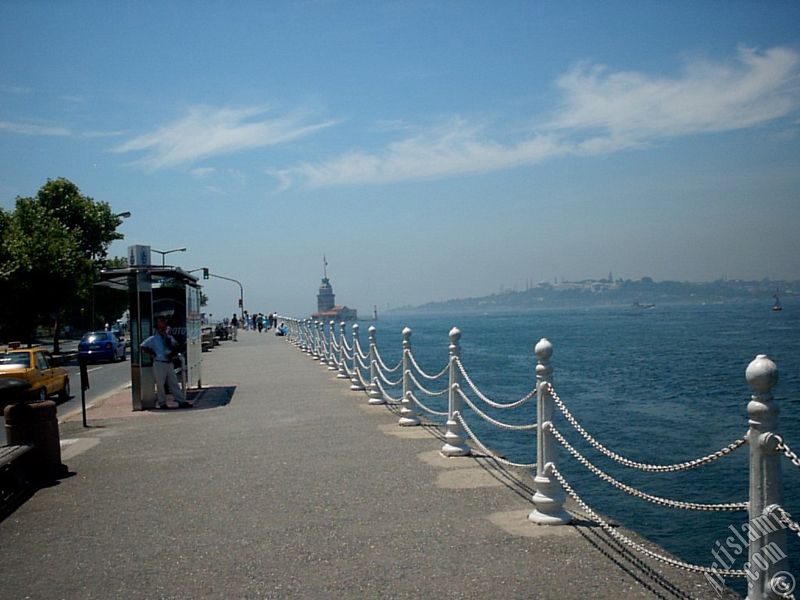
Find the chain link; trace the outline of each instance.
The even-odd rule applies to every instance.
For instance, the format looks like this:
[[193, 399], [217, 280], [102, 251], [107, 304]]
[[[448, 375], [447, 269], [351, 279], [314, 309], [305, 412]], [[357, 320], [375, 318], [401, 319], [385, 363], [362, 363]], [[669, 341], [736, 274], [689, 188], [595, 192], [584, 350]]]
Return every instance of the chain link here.
[[657, 465], [642, 463], [630, 460], [605, 447], [586, 431], [569, 411], [563, 402], [558, 396], [550, 383], [547, 382], [547, 390], [556, 405], [570, 424], [583, 436], [590, 445], [608, 457], [627, 467], [650, 472], [677, 472], [689, 470], [708, 464], [731, 453], [748, 442], [745, 436], [714, 453], [691, 461], [667, 465]]
[[442, 371], [435, 375], [430, 375], [425, 372], [419, 365], [416, 360], [413, 354], [409, 351], [409, 357], [411, 361], [412, 365], [420, 375], [424, 378], [428, 380], [437, 380], [447, 373], [449, 368], [449, 362]]
[[537, 392], [535, 388], [523, 398], [514, 402], [506, 404], [498, 403], [488, 398], [478, 389], [469, 376], [459, 357], [455, 357], [455, 361], [463, 378], [472, 390], [482, 401], [491, 406], [498, 409], [510, 409], [518, 407], [526, 403], [532, 398], [536, 396]]
[[474, 412], [486, 421], [502, 429], [511, 430], [532, 430], [537, 428], [538, 424], [536, 423], [525, 425], [513, 425], [501, 422], [494, 419], [479, 409], [463, 391], [458, 384], [454, 384], [454, 388], [456, 392], [467, 404]]
[[390, 369], [385, 363], [381, 356], [377, 346], [375, 348], [375, 357], [378, 363], [382, 369], [389, 373], [393, 373], [402, 367], [403, 362], [401, 358], [400, 362], [394, 367]]
[[616, 540], [637, 551], [659, 561], [687, 571], [702, 573], [718, 574], [724, 577], [747, 577], [745, 570], [726, 570], [696, 565], [661, 555], [632, 540], [615, 529], [586, 504], [574, 490], [559, 471], [555, 465], [548, 463], [545, 471], [553, 474], [565, 491], [582, 509], [593, 520], [607, 533]]
[[383, 370], [379, 367], [377, 370], [378, 375], [383, 382], [387, 385], [391, 387], [396, 387], [402, 384], [402, 378], [396, 381], [392, 381], [387, 378], [384, 374]]
[[773, 505], [767, 508], [767, 512], [776, 512], [779, 520], [789, 529], [799, 536], [800, 536], [800, 524], [793, 520], [791, 516], [784, 508], [779, 505]]
[[369, 352], [365, 353], [362, 348], [358, 338], [356, 338], [355, 337], [354, 348], [357, 352], [357, 354], [362, 358], [360, 359], [365, 360], [369, 358]]
[[413, 393], [409, 391], [406, 396], [411, 399], [414, 403], [427, 413], [437, 416], [444, 417], [448, 417], [448, 411], [441, 412], [432, 410], [421, 402], [416, 397]]
[[441, 396], [447, 393], [448, 389], [446, 388], [442, 390], [434, 392], [427, 389], [419, 382], [411, 371], [407, 371], [412, 382], [422, 391], [427, 395], [432, 397]]
[[704, 511], [746, 511], [748, 507], [748, 502], [714, 504], [710, 504], [679, 501], [652, 495], [627, 485], [617, 480], [594, 465], [574, 448], [568, 442], [552, 423], [548, 422], [543, 426], [544, 430], [552, 433], [556, 440], [560, 442], [571, 455], [591, 472], [611, 485], [633, 496], [659, 505], [678, 509]]
[[783, 452], [786, 457], [791, 461], [794, 466], [800, 468], [800, 457], [794, 452], [790, 448], [780, 435], [775, 436], [778, 440], [777, 449]]
[[464, 430], [470, 438], [479, 448], [482, 451], [495, 461], [504, 465], [518, 468], [533, 469], [537, 467], [536, 463], [525, 464], [523, 463], [515, 463], [501, 457], [491, 450], [484, 444], [480, 440], [469, 427], [466, 422], [458, 411], [454, 411], [453, 416], [461, 425]]
[[402, 398], [389, 395], [383, 386], [380, 380], [376, 378], [375, 382], [378, 388], [381, 392], [384, 400], [386, 404], [394, 405], [402, 403]]

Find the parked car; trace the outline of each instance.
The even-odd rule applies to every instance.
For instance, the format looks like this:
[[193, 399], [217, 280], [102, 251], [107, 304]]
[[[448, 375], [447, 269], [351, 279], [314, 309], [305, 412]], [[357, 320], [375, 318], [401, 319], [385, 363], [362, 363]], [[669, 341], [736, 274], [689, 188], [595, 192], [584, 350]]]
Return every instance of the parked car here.
[[79, 358], [85, 359], [90, 362], [101, 360], [105, 360], [114, 362], [120, 360], [125, 360], [126, 356], [126, 350], [124, 342], [121, 341], [113, 331], [96, 331], [84, 334], [79, 343], [78, 350]]
[[3, 393], [0, 402], [8, 403], [23, 400], [46, 400], [50, 395], [58, 394], [59, 400], [64, 401], [70, 399], [70, 390], [68, 373], [65, 369], [54, 365], [50, 353], [39, 347], [24, 348], [18, 347], [10, 347], [0, 352], [0, 389]]

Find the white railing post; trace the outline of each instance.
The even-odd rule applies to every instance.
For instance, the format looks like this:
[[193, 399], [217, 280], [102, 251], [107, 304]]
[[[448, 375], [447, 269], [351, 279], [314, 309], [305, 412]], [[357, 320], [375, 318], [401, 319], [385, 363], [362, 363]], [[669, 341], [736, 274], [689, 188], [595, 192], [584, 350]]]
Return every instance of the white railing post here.
[[547, 473], [547, 465], [551, 463], [557, 466], [557, 450], [556, 441], [545, 424], [551, 422], [554, 410], [554, 402], [550, 392], [553, 370], [550, 364], [554, 346], [544, 337], [535, 346], [534, 351], [538, 359], [536, 368], [537, 390], [537, 469], [534, 481], [535, 493], [532, 500], [536, 508], [527, 516], [531, 522], [541, 525], [562, 525], [571, 522], [571, 516], [564, 510], [565, 494], [559, 483]]
[[352, 346], [353, 358], [353, 367], [351, 377], [351, 385], [350, 389], [353, 391], [364, 391], [364, 388], [361, 382], [360, 375], [360, 369], [359, 365], [360, 359], [359, 326], [356, 322], [352, 327], [352, 338], [353, 342]]
[[781, 453], [777, 447], [779, 405], [770, 391], [778, 381], [778, 367], [765, 355], [758, 355], [748, 366], [745, 373], [747, 382], [754, 392], [747, 406], [749, 421], [747, 437], [750, 450], [750, 474], [747, 536], [749, 541], [748, 562], [745, 566], [748, 577], [748, 600], [765, 600], [781, 597], [775, 592], [780, 589], [788, 568], [785, 528], [776, 515], [771, 512], [771, 507], [782, 503]]
[[332, 319], [329, 323], [329, 347], [327, 365], [328, 363], [328, 370], [332, 371], [336, 371], [339, 369], [337, 366], [335, 348], [336, 344], [335, 343], [336, 336], [335, 331], [335, 323]]
[[349, 379], [346, 363], [346, 325], [343, 320], [340, 324], [340, 329], [339, 348], [340, 352], [339, 357], [339, 365], [337, 377], [339, 379]]
[[328, 343], [325, 339], [325, 324], [321, 321], [317, 321], [317, 330], [319, 333], [319, 364], [324, 365], [328, 365]]
[[419, 416], [412, 406], [413, 402], [410, 397], [411, 393], [411, 381], [410, 362], [411, 344], [410, 340], [412, 331], [409, 327], [405, 327], [402, 332], [402, 384], [403, 388], [400, 412], [400, 417], [398, 423], [401, 426], [418, 426], [420, 422]]
[[368, 404], [373, 405], [380, 405], [385, 404], [385, 400], [378, 384], [378, 369], [377, 358], [376, 335], [376, 327], [373, 325], [368, 328], [369, 346], [370, 372], [370, 382], [368, 392], [369, 399]]
[[310, 324], [311, 320], [307, 318], [304, 322], [304, 330], [305, 336], [304, 353], [311, 355], [313, 350], [313, 341]]
[[457, 411], [463, 418], [461, 397], [455, 392], [459, 384], [458, 369], [455, 361], [460, 354], [459, 340], [462, 332], [454, 326], [449, 333], [450, 342], [449, 351], [449, 374], [448, 397], [448, 416], [446, 424], [445, 443], [441, 450], [442, 455], [450, 457], [459, 456], [465, 456], [470, 454], [470, 448], [466, 443], [462, 427], [454, 415]]

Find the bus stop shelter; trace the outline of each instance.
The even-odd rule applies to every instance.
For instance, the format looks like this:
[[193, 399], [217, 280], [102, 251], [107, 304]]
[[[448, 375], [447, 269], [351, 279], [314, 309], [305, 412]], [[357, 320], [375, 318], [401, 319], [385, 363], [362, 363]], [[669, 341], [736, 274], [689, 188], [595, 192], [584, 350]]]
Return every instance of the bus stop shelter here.
[[129, 309], [130, 360], [133, 410], [147, 410], [155, 407], [156, 397], [151, 356], [141, 351], [140, 343], [154, 333], [154, 322], [156, 317], [163, 316], [168, 319], [171, 334], [177, 340], [180, 352], [184, 358], [184, 371], [182, 379], [188, 387], [201, 387], [202, 346], [201, 339], [200, 288], [196, 277], [178, 267], [150, 265], [148, 246], [135, 246], [128, 250], [134, 260], [129, 260], [130, 267], [101, 270], [99, 285], [128, 291]]

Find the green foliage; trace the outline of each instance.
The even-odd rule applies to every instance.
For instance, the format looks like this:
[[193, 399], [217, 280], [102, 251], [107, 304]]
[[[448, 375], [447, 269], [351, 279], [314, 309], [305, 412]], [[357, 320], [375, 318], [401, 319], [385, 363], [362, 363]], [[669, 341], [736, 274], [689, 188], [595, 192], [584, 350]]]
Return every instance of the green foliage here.
[[4, 302], [0, 308], [0, 324], [6, 337], [19, 337], [29, 341], [38, 324], [60, 323], [62, 315], [75, 313], [88, 303], [98, 268], [105, 265], [108, 245], [124, 236], [115, 231], [122, 221], [113, 214], [109, 205], [81, 194], [77, 186], [64, 178], [47, 181], [35, 198], [17, 197], [14, 212], [0, 211], [0, 292], [6, 298], [14, 298], [14, 303]]

